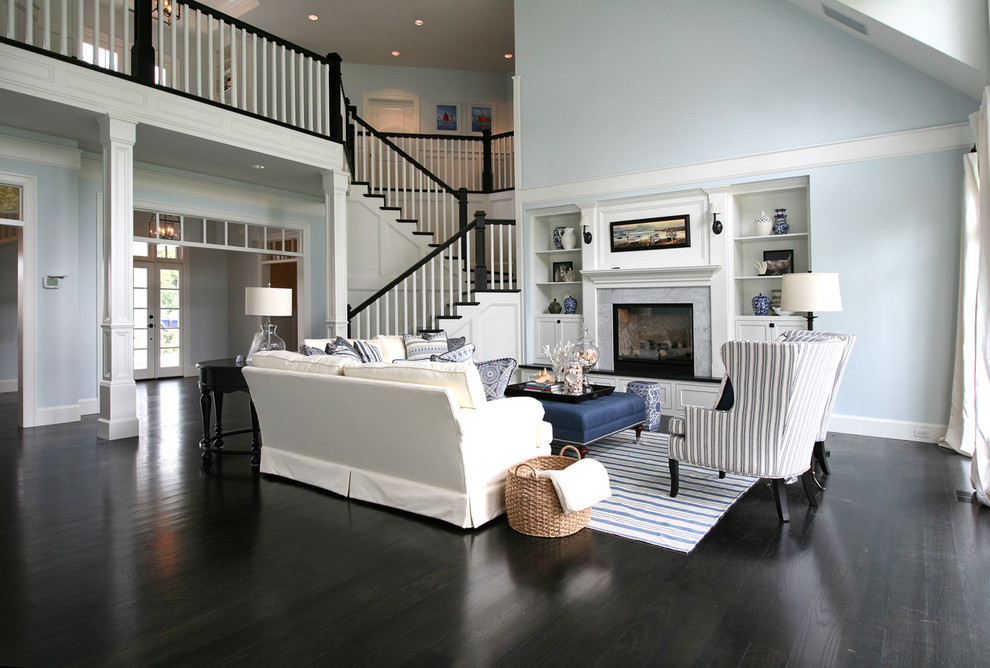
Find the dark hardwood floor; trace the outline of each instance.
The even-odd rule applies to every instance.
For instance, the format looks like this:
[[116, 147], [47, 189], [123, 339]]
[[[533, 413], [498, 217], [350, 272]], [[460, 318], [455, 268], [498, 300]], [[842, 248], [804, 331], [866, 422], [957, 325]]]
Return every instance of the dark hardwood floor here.
[[[810, 510], [800, 484], [788, 486], [792, 522], [779, 525], [769, 489], [759, 484], [736, 505], [689, 556], [588, 530], [560, 540], [536, 539], [513, 533], [503, 517], [475, 532], [345, 499], [303, 486], [250, 474], [249, 458], [230, 456], [204, 471], [197, 444], [202, 428], [195, 379], [139, 383], [140, 438], [113, 443], [97, 440], [94, 416], [77, 424], [17, 430], [15, 394], [0, 396], [0, 664], [20, 666], [92, 665], [577, 666], [695, 665], [983, 666], [990, 655], [990, 510], [968, 502], [969, 461], [930, 445], [839, 435], [829, 438], [831, 474], [817, 510]], [[249, 426], [245, 395], [227, 395], [225, 426]]]

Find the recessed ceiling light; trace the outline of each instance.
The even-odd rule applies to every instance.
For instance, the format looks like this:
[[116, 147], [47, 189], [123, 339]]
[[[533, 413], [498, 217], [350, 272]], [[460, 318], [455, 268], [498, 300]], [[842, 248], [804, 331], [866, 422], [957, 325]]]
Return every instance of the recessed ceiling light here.
[[397, 50], [393, 50], [391, 53], [392, 56], [399, 56], [400, 54], [401, 53]]
[[513, 54], [511, 53], [506, 53], [505, 55], [504, 53], [504, 58], [509, 59], [513, 58]]
[[310, 14], [309, 16], [308, 14], [308, 19], [312, 21], [316, 21], [319, 20], [319, 16], [315, 14]]
[[413, 22], [418, 26], [422, 26], [424, 24], [423, 20], [419, 19], [417, 19]]
[[261, 164], [254, 164], [253, 163], [252, 168], [260, 170], [265, 168], [265, 166]]

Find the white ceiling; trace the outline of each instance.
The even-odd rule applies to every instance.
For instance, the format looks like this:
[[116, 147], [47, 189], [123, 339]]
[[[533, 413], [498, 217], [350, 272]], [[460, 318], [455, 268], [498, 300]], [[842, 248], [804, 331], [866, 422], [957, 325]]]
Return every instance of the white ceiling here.
[[[346, 63], [353, 63], [496, 72], [513, 72], [513, 60], [503, 57], [514, 50], [513, 0], [207, 0], [202, 3], [274, 35], [322, 55], [336, 51]], [[308, 20], [310, 14], [319, 15], [319, 21]], [[414, 23], [417, 19], [424, 21], [420, 27]], [[391, 56], [392, 51], [399, 51], [399, 56]]]

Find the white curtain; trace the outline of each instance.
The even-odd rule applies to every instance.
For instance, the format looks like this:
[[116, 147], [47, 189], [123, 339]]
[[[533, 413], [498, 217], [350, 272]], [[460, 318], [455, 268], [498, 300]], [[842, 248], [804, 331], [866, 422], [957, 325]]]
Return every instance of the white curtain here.
[[965, 156], [964, 224], [961, 261], [959, 311], [951, 411], [948, 429], [940, 444], [963, 454], [972, 456], [971, 480], [979, 501], [990, 507], [990, 148], [987, 131], [990, 108], [990, 87], [984, 90], [982, 109], [971, 117], [977, 142], [977, 152]]

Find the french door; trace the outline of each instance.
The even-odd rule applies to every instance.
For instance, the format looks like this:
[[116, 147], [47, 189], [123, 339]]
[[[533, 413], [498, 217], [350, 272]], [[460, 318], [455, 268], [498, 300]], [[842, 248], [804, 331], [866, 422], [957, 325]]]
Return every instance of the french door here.
[[183, 371], [182, 362], [181, 332], [183, 319], [181, 311], [183, 280], [181, 263], [176, 263], [135, 260], [133, 272], [134, 376], [135, 380], [181, 376]]

